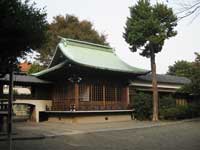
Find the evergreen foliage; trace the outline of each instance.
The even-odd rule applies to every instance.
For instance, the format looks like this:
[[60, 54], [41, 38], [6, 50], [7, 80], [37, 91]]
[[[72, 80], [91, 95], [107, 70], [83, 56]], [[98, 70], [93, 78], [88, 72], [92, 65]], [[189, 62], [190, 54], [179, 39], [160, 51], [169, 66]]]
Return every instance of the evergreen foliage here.
[[44, 69], [44, 67], [38, 63], [37, 62], [33, 62], [35, 63], [31, 64], [31, 68], [28, 70], [28, 74], [32, 74], [38, 72], [39, 72]]
[[161, 3], [156, 3], [155, 5], [151, 5], [149, 0], [139, 0], [135, 6], [131, 7], [130, 8], [130, 15], [127, 19], [124, 36], [126, 42], [129, 43], [131, 51], [136, 52], [137, 50], [141, 50], [140, 55], [144, 56], [145, 57], [150, 58], [151, 64], [152, 77], [153, 97], [153, 115], [152, 120], [157, 122], [158, 118], [158, 95], [157, 84], [156, 71], [155, 54], [161, 51], [164, 44], [165, 40], [176, 35], [177, 33], [174, 29], [174, 28], [177, 24], [177, 18], [175, 14], [173, 13], [172, 9]]
[[45, 66], [48, 66], [53, 55], [56, 47], [60, 39], [59, 40], [58, 36], [62, 36], [62, 37], [85, 41], [94, 43], [99, 44], [108, 45], [108, 43], [106, 41], [106, 36], [102, 34], [99, 34], [94, 28], [91, 22], [90, 22], [86, 20], [81, 21], [76, 17], [72, 15], [66, 15], [65, 17], [63, 16], [58, 16], [54, 17], [54, 19], [52, 23], [48, 25], [48, 29], [47, 33], [48, 37], [47, 42], [43, 44], [39, 51], [40, 55], [39, 61]]
[[160, 116], [163, 118], [161, 119], [175, 120], [182, 119], [186, 119], [190, 118], [199, 117], [200, 115], [200, 105], [198, 104], [190, 104], [186, 105], [179, 105], [175, 107], [165, 108], [167, 109], [161, 109], [160, 112]]
[[168, 71], [167, 74], [172, 75], [183, 77], [191, 77], [193, 70], [192, 63], [187, 61], [182, 60], [180, 61], [176, 61], [174, 65], [168, 67]]
[[166, 95], [160, 96], [159, 103], [159, 110], [165, 109], [168, 108], [172, 108], [176, 106], [176, 101], [174, 97], [170, 94], [168, 92], [168, 95]]
[[[165, 95], [160, 96], [159, 101], [159, 113], [160, 119], [175, 120], [180, 119], [184, 119], [198, 117], [200, 116], [200, 102], [198, 101], [184, 105], [177, 105], [176, 103], [176, 99], [172, 96], [174, 95], [169, 95], [163, 94]], [[131, 102], [132, 106], [131, 107], [135, 110], [134, 115], [136, 119], [141, 120], [149, 120], [152, 116], [152, 97], [150, 93], [137, 92]]]
[[137, 4], [135, 6], [131, 7], [130, 8], [130, 14], [131, 16], [127, 18], [127, 20], [125, 30], [124, 37], [127, 43], [129, 43], [131, 47], [130, 47], [133, 52], [136, 52], [137, 50], [141, 50], [141, 55], [146, 57], [150, 57], [152, 49], [154, 53], [157, 53], [161, 51], [165, 40], [176, 35], [177, 33], [174, 29], [174, 28], [177, 24], [177, 18], [174, 14], [171, 8], [168, 8], [166, 5], [158, 3], [156, 5], [152, 6], [150, 5], [150, 1], [148, 0], [139, 0]]
[[142, 120], [149, 119], [150, 119], [150, 118], [152, 115], [152, 98], [151, 94], [147, 94], [142, 92], [138, 92], [134, 97], [133, 102], [130, 102], [134, 105], [132, 106], [135, 111], [134, 114], [136, 119]]
[[177, 61], [173, 66], [169, 66], [169, 68], [167, 74], [171, 74], [172, 75], [188, 77], [191, 81], [191, 83], [187, 85], [186, 85], [179, 91], [181, 92], [188, 93], [194, 95], [200, 95], [200, 55], [199, 53], [195, 53], [196, 57], [194, 61], [193, 62], [183, 61]]
[[1, 75], [2, 75], [8, 72], [9, 65], [17, 62], [17, 57], [20, 57], [24, 55], [24, 54], [32, 49], [36, 49], [40, 47], [45, 40], [47, 26], [46, 15], [45, 10], [36, 8], [34, 3], [30, 4], [28, 0], [24, 1], [26, 2], [21, 2], [21, 0], [1, 0], [0, 3], [0, 47], [1, 51], [0, 60], [0, 69]]

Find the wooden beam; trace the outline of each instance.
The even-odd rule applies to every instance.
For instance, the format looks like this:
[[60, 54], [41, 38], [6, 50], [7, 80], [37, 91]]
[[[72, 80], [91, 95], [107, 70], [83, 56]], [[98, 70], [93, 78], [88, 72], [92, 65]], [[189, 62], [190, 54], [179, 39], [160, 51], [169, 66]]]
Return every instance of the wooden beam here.
[[75, 83], [75, 107], [77, 111], [79, 108], [79, 87], [78, 83]]

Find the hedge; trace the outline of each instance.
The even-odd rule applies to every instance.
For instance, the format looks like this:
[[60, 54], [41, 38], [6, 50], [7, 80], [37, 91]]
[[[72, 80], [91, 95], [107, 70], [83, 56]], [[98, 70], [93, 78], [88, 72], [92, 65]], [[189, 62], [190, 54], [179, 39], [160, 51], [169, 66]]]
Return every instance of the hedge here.
[[[200, 105], [199, 103], [193, 104], [189, 104], [185, 106], [177, 105], [176, 104], [176, 100], [170, 95], [166, 95], [159, 98], [159, 115], [160, 119], [167, 119], [171, 120], [184, 119], [188, 118], [199, 117], [200, 115]], [[152, 117], [152, 107], [153, 109], [152, 102], [152, 95], [147, 93], [139, 92], [134, 96], [133, 102], [132, 100], [131, 105], [132, 103], [131, 108], [132, 108], [136, 111], [135, 112], [134, 114], [136, 119], [141, 120], [150, 120]]]
[[160, 110], [160, 115], [161, 119], [175, 120], [182, 119], [190, 118], [199, 117], [200, 115], [200, 105], [194, 104], [188, 104], [190, 105], [182, 106], [180, 105], [175, 107], [163, 109]]

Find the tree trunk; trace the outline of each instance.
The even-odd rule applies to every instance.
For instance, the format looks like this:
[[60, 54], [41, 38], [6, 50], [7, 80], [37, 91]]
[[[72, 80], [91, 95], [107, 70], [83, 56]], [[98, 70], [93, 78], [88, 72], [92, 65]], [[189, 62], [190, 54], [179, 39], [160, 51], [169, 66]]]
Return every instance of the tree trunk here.
[[153, 114], [152, 121], [158, 121], [158, 96], [157, 81], [156, 70], [155, 55], [153, 49], [151, 52], [151, 63], [152, 79], [152, 83], [153, 99]]

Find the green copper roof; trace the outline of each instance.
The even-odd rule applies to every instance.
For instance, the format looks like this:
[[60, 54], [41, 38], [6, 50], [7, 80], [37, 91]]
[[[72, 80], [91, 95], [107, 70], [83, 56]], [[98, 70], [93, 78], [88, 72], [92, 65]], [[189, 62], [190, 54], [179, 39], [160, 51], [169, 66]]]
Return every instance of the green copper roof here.
[[[122, 61], [116, 54], [114, 50], [110, 47], [91, 43], [80, 41], [70, 39], [62, 38], [61, 42], [58, 45], [56, 52], [52, 61], [48, 69], [35, 74], [33, 75], [39, 76], [43, 74], [53, 71], [55, 67], [56, 69], [62, 67], [65, 62], [72, 62], [82, 66], [99, 69], [104, 70], [120, 72], [138, 74], [144, 74], [148, 72], [148, 71], [131, 66]], [[61, 59], [60, 58], [60, 63], [58, 57], [61, 57], [60, 53], [61, 55], [62, 53], [62, 57], [66, 57]], [[62, 65], [59, 64], [61, 63]]]

